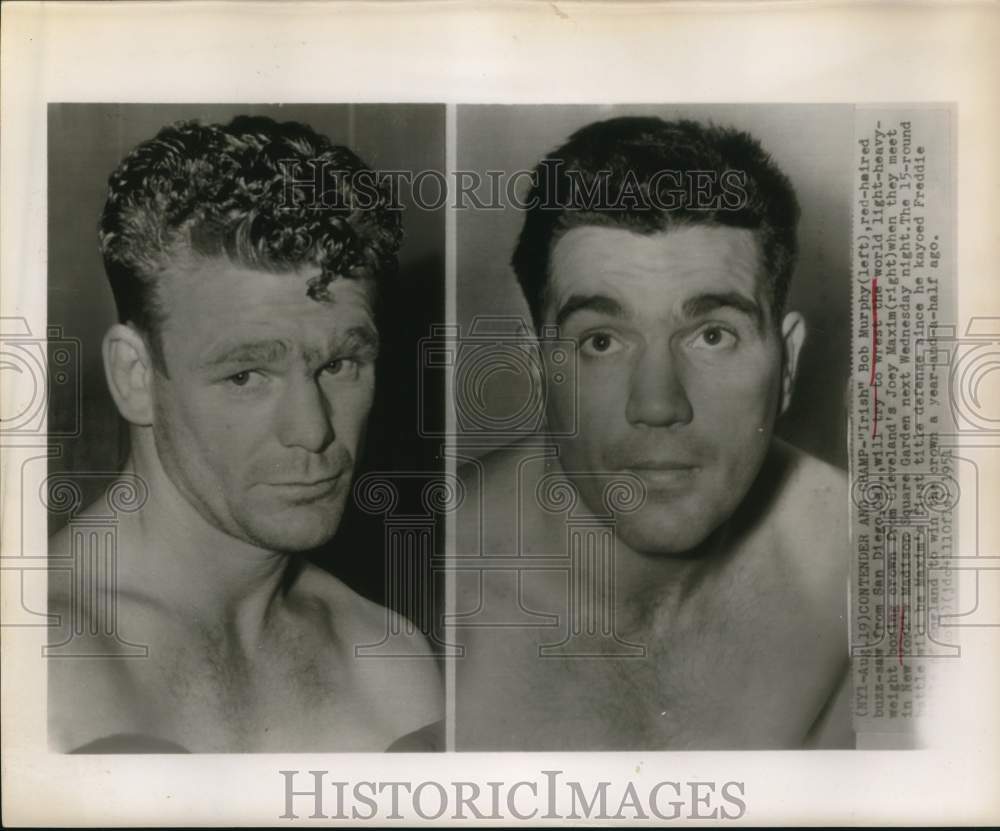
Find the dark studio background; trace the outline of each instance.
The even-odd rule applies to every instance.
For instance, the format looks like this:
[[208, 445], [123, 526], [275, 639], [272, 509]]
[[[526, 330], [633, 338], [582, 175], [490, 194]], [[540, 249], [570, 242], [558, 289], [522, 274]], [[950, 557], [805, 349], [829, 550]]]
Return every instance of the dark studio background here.
[[[80, 436], [53, 440], [60, 453], [49, 460], [49, 474], [117, 471], [127, 455], [128, 433], [106, 388], [101, 358], [101, 338], [117, 317], [98, 249], [96, 227], [104, 203], [108, 176], [133, 146], [154, 136], [161, 127], [180, 120], [197, 119], [205, 123], [226, 123], [239, 114], [268, 116], [278, 121], [302, 121], [337, 143], [347, 145], [375, 170], [445, 170], [445, 107], [440, 105], [195, 105], [173, 104], [50, 104], [48, 116], [48, 323], [62, 328], [62, 336], [80, 339]], [[443, 426], [443, 385], [437, 375], [418, 379], [418, 341], [444, 319], [444, 209], [429, 211], [411, 206], [407, 187], [402, 189], [404, 240], [399, 257], [401, 270], [383, 289], [380, 328], [383, 347], [379, 362], [376, 400], [368, 426], [366, 450], [359, 475], [371, 471], [417, 471], [440, 474], [439, 441], [419, 438], [417, 404], [420, 383], [426, 383], [423, 418], [428, 426]], [[314, 560], [370, 599], [381, 602], [385, 599], [384, 519], [361, 512], [350, 503], [335, 540], [314, 555]], [[74, 422], [76, 406], [71, 385], [53, 386], [49, 407], [50, 434]], [[420, 481], [400, 482], [399, 512], [419, 512]], [[79, 478], [86, 504], [100, 496], [105, 483]], [[50, 515], [50, 535], [68, 521], [66, 515]], [[416, 622], [426, 631], [431, 621], [422, 618]], [[435, 537], [441, 545], [443, 521]]]

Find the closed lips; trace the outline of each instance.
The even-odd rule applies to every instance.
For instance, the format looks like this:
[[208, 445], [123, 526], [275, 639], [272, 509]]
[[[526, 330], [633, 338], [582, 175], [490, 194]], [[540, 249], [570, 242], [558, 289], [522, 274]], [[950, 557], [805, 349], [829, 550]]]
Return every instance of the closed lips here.
[[333, 482], [340, 478], [342, 474], [338, 473], [337, 474], [319, 479], [278, 482], [270, 483], [277, 486], [289, 486], [304, 487], [317, 486]]

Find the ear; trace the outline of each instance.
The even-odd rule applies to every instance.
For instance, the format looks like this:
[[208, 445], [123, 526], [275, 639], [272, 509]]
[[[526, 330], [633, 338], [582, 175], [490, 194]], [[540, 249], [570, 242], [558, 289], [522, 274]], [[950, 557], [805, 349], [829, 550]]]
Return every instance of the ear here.
[[781, 327], [783, 352], [781, 388], [781, 401], [779, 414], [784, 414], [791, 402], [800, 352], [806, 337], [806, 324], [801, 314], [797, 312], [789, 312], [783, 319]]
[[116, 324], [109, 329], [104, 338], [102, 348], [103, 361], [108, 385], [117, 407], [123, 418], [138, 426], [149, 426], [152, 422], [152, 404], [151, 385], [153, 369], [151, 357], [143, 337], [131, 326]]

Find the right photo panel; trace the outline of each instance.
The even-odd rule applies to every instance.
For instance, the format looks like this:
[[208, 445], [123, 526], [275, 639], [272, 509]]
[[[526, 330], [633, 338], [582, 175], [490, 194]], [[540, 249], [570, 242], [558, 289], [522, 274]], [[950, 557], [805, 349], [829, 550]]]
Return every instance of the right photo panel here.
[[[845, 105], [748, 105], [458, 106], [456, 115], [457, 349], [453, 356], [456, 465], [463, 487], [452, 549], [453, 602], [445, 623], [459, 654], [454, 661], [453, 743], [457, 751], [575, 751], [788, 749], [914, 746], [928, 660], [948, 653], [931, 628], [940, 623], [940, 579], [928, 574], [950, 512], [948, 462], [914, 435], [912, 388], [926, 386], [905, 346], [933, 337], [934, 318], [951, 296], [927, 282], [937, 264], [919, 256], [916, 233], [942, 242], [952, 233], [949, 110], [874, 110]], [[879, 343], [878, 311], [910, 331]], [[931, 209], [919, 202], [927, 181], [939, 199]], [[927, 419], [936, 402], [922, 401], [915, 420]]]

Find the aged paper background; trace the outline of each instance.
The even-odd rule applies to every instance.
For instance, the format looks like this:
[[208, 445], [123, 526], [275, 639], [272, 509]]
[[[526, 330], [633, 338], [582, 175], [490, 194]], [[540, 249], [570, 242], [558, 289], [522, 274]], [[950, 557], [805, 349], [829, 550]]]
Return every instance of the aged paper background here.
[[[765, 3], [408, 3], [5, 4], [2, 26], [2, 317], [26, 317], [33, 332], [44, 332], [46, 317], [46, 106], [49, 101], [184, 102], [365, 102], [529, 103], [648, 102], [949, 103], [957, 108], [959, 329], [971, 316], [1000, 316], [997, 266], [1000, 165], [996, 148], [1000, 94], [1000, 10], [992, 3], [859, 4]], [[44, 609], [44, 582], [22, 580], [25, 568], [10, 558], [45, 554], [45, 515], [40, 503], [20, 493], [15, 455], [26, 451], [2, 448], [3, 550], [3, 819], [6, 824], [272, 824], [285, 809], [280, 769], [328, 770], [332, 779], [357, 780], [537, 778], [541, 770], [560, 770], [578, 781], [738, 780], [745, 783], [746, 823], [981, 823], [1000, 820], [1000, 585], [984, 573], [981, 620], [994, 622], [965, 632], [963, 657], [950, 681], [945, 715], [926, 729], [934, 750], [824, 753], [665, 753], [397, 756], [80, 757], [45, 752], [43, 629], [6, 625], [18, 608]], [[978, 525], [959, 532], [977, 534], [981, 552], [1000, 553], [1000, 517], [989, 509], [978, 512]], [[980, 475], [996, 496], [1000, 453], [985, 448]]]

